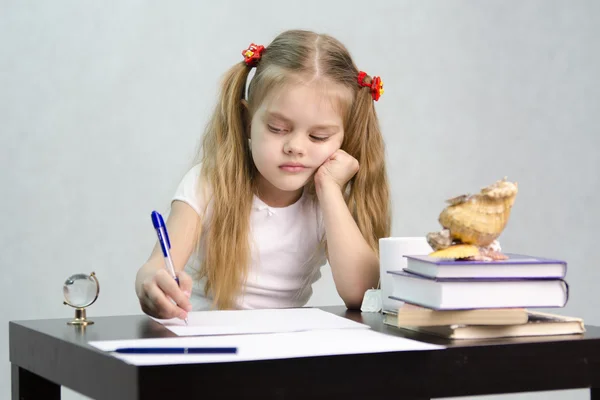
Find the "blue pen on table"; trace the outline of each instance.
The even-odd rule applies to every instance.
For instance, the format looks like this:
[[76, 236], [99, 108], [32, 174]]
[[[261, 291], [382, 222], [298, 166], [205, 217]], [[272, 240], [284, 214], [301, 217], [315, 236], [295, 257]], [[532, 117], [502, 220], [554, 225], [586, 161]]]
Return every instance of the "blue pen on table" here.
[[[164, 258], [167, 271], [168, 271], [177, 283], [179, 286], [179, 279], [176, 274], [170, 253], [171, 246], [166, 226], [163, 218], [161, 214], [154, 210], [151, 215], [152, 222], [155, 229], [157, 233], [159, 242], [160, 243]], [[185, 323], [188, 324], [188, 319], [185, 317]]]
[[165, 347], [152, 348], [144, 347], [129, 347], [127, 348], [118, 348], [114, 350], [114, 352], [124, 354], [237, 354], [237, 347], [193, 347], [187, 348]]

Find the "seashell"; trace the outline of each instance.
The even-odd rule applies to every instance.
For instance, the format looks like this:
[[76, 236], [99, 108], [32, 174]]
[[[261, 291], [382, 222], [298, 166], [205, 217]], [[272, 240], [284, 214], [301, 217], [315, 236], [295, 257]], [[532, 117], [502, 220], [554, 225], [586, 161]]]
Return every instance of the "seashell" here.
[[426, 239], [428, 243], [433, 250], [439, 250], [444, 249], [452, 245], [452, 240], [450, 237], [450, 233], [448, 229], [444, 229], [439, 232], [431, 232], [426, 235]]
[[505, 178], [489, 186], [485, 187], [478, 194], [460, 196], [447, 200], [449, 204], [441, 213], [438, 220], [441, 225], [450, 232], [450, 237], [453, 241], [483, 247], [487, 246], [497, 239], [504, 229], [508, 221], [510, 214], [518, 189], [517, 183], [508, 182]]
[[461, 204], [467, 201], [471, 195], [469, 194], [464, 194], [447, 200], [445, 201], [451, 205], [456, 205]]
[[459, 245], [454, 245], [447, 248], [435, 251], [429, 254], [430, 258], [431, 257], [446, 259], [461, 259], [474, 257], [478, 257], [480, 254], [479, 249], [477, 246], [465, 244], [457, 244]]
[[491, 261], [495, 261], [504, 260], [508, 259], [508, 256], [504, 255], [500, 251], [494, 250], [488, 247], [484, 248], [480, 248], [480, 256], [473, 258], [477, 260]]

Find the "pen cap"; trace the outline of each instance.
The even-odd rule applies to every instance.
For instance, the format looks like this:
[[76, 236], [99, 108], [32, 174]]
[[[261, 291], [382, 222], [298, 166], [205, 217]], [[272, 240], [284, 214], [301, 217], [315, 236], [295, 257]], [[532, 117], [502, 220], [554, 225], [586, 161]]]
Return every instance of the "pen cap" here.
[[167, 249], [170, 249], [171, 246], [168, 234], [162, 215], [156, 211], [152, 211], [151, 217], [153, 225], [157, 232], [163, 253], [166, 258], [167, 255]]

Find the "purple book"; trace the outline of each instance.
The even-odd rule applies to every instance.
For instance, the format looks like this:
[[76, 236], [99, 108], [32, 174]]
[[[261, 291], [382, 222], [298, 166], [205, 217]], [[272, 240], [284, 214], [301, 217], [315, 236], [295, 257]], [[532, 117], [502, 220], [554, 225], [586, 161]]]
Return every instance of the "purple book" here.
[[566, 261], [511, 253], [503, 253], [509, 257], [507, 260], [491, 261], [470, 261], [441, 259], [424, 255], [406, 255], [407, 263], [405, 270], [412, 273], [431, 278], [498, 278], [504, 279], [508, 278], [527, 279], [563, 279], [566, 275], [567, 265]]

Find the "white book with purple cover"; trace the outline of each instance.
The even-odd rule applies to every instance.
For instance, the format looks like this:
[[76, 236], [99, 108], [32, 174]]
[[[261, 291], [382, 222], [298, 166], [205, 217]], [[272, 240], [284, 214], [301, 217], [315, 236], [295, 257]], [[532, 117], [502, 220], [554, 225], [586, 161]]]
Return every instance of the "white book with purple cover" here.
[[567, 304], [569, 290], [566, 282], [561, 279], [468, 278], [453, 279], [443, 278], [428, 278], [403, 271], [389, 271], [392, 277], [393, 287], [391, 298], [412, 304], [436, 310], [451, 310], [493, 308], [542, 308], [563, 307]]
[[470, 261], [441, 259], [424, 255], [406, 255], [407, 261], [406, 271], [431, 278], [531, 278], [564, 279], [566, 275], [567, 265], [566, 261], [517, 254], [507, 253], [508, 259], [496, 261]]

